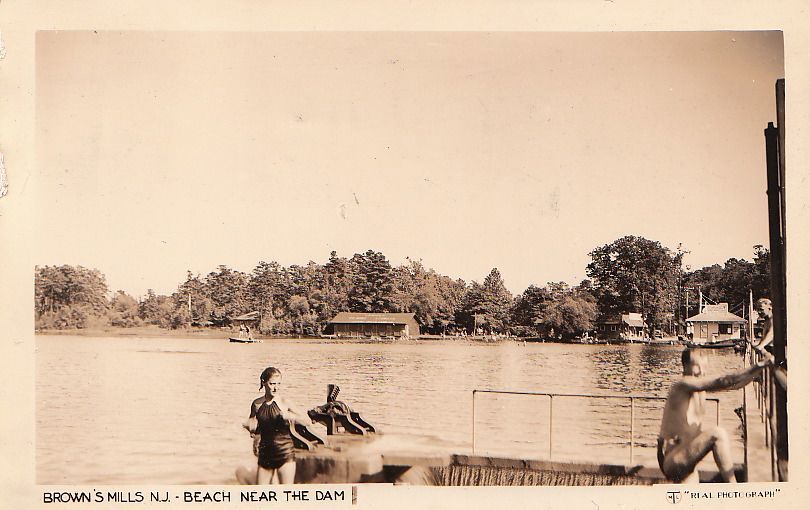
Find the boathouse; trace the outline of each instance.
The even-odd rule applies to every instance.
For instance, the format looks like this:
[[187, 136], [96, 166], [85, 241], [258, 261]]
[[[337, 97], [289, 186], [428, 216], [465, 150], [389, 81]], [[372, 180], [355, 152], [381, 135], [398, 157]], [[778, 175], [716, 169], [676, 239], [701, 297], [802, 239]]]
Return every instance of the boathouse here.
[[646, 326], [641, 313], [629, 313], [606, 317], [601, 320], [597, 321], [597, 337], [601, 339], [612, 340], [620, 340], [631, 341], [643, 339], [645, 335], [644, 331]]
[[705, 305], [702, 312], [697, 315], [687, 318], [687, 324], [692, 326], [693, 335], [692, 340], [695, 344], [701, 344], [714, 341], [718, 341], [741, 337], [741, 328], [746, 322], [746, 320], [728, 311], [728, 303], [720, 303], [715, 305]]
[[328, 324], [327, 331], [338, 337], [415, 337], [419, 335], [419, 325], [415, 318], [413, 313], [363, 313], [339, 312]]
[[236, 326], [244, 326], [249, 327], [252, 329], [257, 329], [261, 318], [261, 315], [259, 311], [254, 311], [235, 317], [231, 318], [231, 323]]

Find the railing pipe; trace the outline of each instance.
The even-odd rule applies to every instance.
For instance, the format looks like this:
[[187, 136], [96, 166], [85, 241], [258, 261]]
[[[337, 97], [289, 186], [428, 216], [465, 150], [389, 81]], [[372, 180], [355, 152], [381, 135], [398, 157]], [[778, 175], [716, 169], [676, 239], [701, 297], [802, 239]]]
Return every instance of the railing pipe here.
[[[593, 398], [607, 398], [630, 399], [630, 454], [631, 464], [634, 464], [634, 440], [635, 400], [645, 400], [666, 401], [667, 397], [662, 397], [638, 395], [605, 395], [539, 392], [481, 389], [474, 389], [472, 392], [472, 438], [471, 442], [473, 455], [475, 452], [475, 422], [476, 414], [475, 397], [476, 393], [487, 393], [511, 395], [544, 396], [549, 398], [549, 431], [548, 457], [550, 461], [553, 456], [553, 409], [554, 397]], [[720, 403], [719, 398], [710, 397], [705, 400], [714, 402], [716, 410], [716, 422], [719, 426]]]

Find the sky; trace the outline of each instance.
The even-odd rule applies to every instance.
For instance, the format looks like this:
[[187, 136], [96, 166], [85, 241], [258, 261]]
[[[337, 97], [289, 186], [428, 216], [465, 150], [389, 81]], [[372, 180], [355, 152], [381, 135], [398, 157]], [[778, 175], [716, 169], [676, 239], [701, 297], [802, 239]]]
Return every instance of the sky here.
[[779, 32], [536, 33], [522, 32], [61, 32], [38, 32], [36, 44], [37, 173], [34, 179], [37, 203], [35, 260], [38, 265], [77, 264], [102, 270], [110, 287], [141, 296], [150, 288], [169, 294], [185, 279], [186, 270], [205, 275], [222, 263], [248, 273], [261, 260], [287, 265], [326, 261], [332, 250], [345, 257], [371, 249], [383, 252], [394, 265], [416, 258], [445, 276], [480, 281], [496, 266], [513, 294], [550, 281], [581, 282], [591, 250], [626, 235], [644, 236], [675, 250], [682, 243], [692, 270], [734, 257], [752, 259], [754, 244], [768, 244], [764, 128], [775, 119], [774, 81], [784, 75], [782, 36]]

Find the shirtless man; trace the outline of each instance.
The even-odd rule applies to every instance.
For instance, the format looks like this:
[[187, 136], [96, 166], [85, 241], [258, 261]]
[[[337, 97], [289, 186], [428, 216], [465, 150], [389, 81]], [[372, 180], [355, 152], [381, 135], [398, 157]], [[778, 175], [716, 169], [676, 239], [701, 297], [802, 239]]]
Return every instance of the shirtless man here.
[[736, 483], [733, 462], [730, 450], [730, 439], [724, 429], [703, 423], [705, 407], [705, 392], [735, 389], [741, 388], [753, 380], [769, 362], [764, 362], [753, 366], [741, 372], [717, 377], [706, 376], [704, 371], [707, 363], [706, 356], [696, 350], [686, 349], [682, 352], [683, 377], [672, 385], [664, 410], [658, 441], [658, 460], [661, 470], [668, 480], [679, 483], [700, 483], [696, 466], [709, 452], [713, 453], [716, 464], [724, 481]]
[[755, 344], [757, 347], [764, 348], [773, 342], [773, 334], [772, 321], [773, 315], [771, 299], [761, 298], [756, 302], [755, 309], [759, 316], [764, 322], [762, 336], [761, 340]]

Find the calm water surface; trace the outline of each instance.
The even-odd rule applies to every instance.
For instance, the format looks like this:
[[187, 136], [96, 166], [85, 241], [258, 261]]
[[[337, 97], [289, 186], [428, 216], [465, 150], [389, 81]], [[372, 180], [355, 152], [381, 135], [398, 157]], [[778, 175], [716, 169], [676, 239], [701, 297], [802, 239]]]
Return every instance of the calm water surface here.
[[[680, 372], [680, 347], [628, 345], [482, 344], [425, 341], [405, 344], [340, 344], [277, 339], [254, 345], [230, 344], [226, 340], [166, 338], [100, 338], [61, 336], [37, 336], [36, 364], [37, 481], [42, 484], [188, 484], [231, 483], [235, 466], [252, 463], [251, 440], [241, 426], [252, 400], [259, 396], [258, 375], [268, 364], [282, 369], [285, 396], [306, 409], [325, 403], [327, 383], [339, 384], [340, 397], [384, 433], [379, 441], [413, 451], [471, 452], [473, 388], [545, 392], [663, 396]], [[554, 459], [629, 463], [629, 400], [555, 398], [552, 430]], [[549, 403], [547, 397], [511, 396], [476, 394], [475, 430], [477, 454], [545, 459], [549, 454]], [[660, 421], [662, 401], [636, 402], [634, 423], [635, 461], [654, 464], [654, 447]], [[732, 411], [742, 403], [742, 391], [720, 392], [720, 422], [736, 439], [734, 456], [741, 463], [740, 421]], [[742, 359], [729, 350], [709, 351], [711, 373], [742, 368]]]

